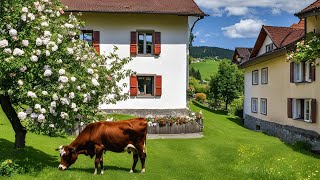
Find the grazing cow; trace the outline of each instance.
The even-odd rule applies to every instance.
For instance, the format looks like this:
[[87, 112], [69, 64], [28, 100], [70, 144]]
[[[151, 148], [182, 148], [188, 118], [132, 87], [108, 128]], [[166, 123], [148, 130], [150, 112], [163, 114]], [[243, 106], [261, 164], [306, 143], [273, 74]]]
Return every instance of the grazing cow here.
[[61, 161], [59, 167], [60, 170], [65, 170], [69, 168], [77, 159], [79, 154], [83, 154], [92, 158], [95, 156], [95, 169], [94, 174], [98, 174], [97, 173], [98, 164], [100, 163], [101, 169], [101, 176], [104, 172], [103, 163], [103, 153], [108, 150], [114, 152], [122, 152], [126, 151], [129, 153], [133, 152], [133, 164], [130, 172], [134, 172], [139, 156], [142, 164], [142, 169], [141, 173], [145, 173], [146, 145], [146, 137], [148, 124], [144, 118], [137, 118], [128, 120], [115, 122], [100, 122], [89, 124], [70, 145], [64, 146], [60, 146], [60, 151]]

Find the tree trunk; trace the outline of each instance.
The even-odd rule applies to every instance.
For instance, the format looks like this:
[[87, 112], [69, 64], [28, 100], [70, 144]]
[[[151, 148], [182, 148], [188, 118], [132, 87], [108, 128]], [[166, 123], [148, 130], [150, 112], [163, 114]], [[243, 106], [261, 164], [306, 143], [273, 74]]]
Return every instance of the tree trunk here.
[[25, 127], [23, 127], [21, 123], [19, 118], [18, 118], [17, 114], [14, 109], [10, 100], [10, 97], [7, 95], [0, 95], [0, 103], [4, 112], [9, 120], [15, 132], [15, 148], [24, 148], [25, 146], [25, 140], [27, 131]]

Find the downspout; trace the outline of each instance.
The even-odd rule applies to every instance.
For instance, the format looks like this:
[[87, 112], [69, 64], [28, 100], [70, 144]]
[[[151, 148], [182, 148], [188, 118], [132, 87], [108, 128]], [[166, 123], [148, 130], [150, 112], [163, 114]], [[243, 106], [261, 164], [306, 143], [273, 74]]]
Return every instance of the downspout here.
[[[190, 51], [191, 39], [190, 37], [193, 30], [195, 26], [198, 21], [204, 18], [204, 16], [200, 16], [193, 24], [189, 32], [188, 36], [189, 40], [189, 44], [187, 50], [187, 62], [186, 60], [187, 64], [187, 71], [186, 82], [187, 82], [186, 86], [186, 90], [188, 90], [189, 86], [189, 57]], [[186, 102], [188, 108], [188, 96], [187, 98], [186, 96]], [[189, 25], [188, 28], [189, 30]], [[187, 96], [187, 94], [185, 95]], [[189, 19], [188, 20], [189, 22]]]

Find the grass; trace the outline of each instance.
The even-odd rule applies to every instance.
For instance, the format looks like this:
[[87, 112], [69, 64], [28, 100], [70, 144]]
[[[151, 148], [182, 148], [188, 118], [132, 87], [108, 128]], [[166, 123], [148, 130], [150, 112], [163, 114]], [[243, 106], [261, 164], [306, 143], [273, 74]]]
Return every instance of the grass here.
[[[27, 133], [27, 148], [20, 150], [13, 150], [14, 135], [11, 127], [8, 121], [3, 114], [0, 114], [0, 160], [1, 162], [7, 159], [12, 159], [21, 166], [29, 168], [33, 167], [32, 171], [26, 174], [13, 176], [12, 179], [109, 179], [187, 179], [305, 179], [320, 179], [319, 169], [320, 165], [319, 156], [302, 150], [298, 150], [285, 144], [276, 138], [268, 136], [262, 133], [250, 131], [239, 125], [239, 120], [235, 118], [217, 112], [213, 112], [198, 105], [191, 105], [191, 109], [195, 111], [202, 111], [205, 117], [204, 132], [204, 138], [200, 139], [191, 139], [147, 140], [147, 149], [146, 174], [137, 173], [133, 174], [128, 173], [132, 164], [132, 156], [125, 153], [119, 154], [108, 152], [104, 155], [105, 166], [106, 170], [104, 176], [93, 176], [93, 160], [85, 156], [80, 156], [77, 162], [67, 171], [59, 171], [57, 167], [59, 163], [59, 154], [54, 149], [60, 145], [69, 143], [74, 139], [70, 138], [52, 138], [31, 133]], [[141, 170], [140, 162], [137, 170]]]
[[218, 72], [218, 67], [220, 62], [219, 61], [207, 60], [202, 62], [196, 63], [194, 63], [190, 64], [190, 70], [193, 66], [195, 70], [198, 70], [199, 68], [202, 78], [202, 79], [206, 80], [210, 80], [210, 76], [211, 76]]

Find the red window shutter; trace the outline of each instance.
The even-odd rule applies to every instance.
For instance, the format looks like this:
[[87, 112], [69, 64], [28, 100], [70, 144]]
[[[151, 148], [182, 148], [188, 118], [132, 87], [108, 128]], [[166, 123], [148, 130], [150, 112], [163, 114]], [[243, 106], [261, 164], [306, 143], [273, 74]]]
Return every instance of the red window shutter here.
[[302, 63], [302, 71], [303, 75], [302, 80], [304, 83], [306, 80], [306, 73], [309, 73], [307, 72], [306, 71], [306, 65], [308, 65], [304, 62], [300, 62]]
[[293, 117], [292, 108], [292, 98], [288, 98], [287, 101], [287, 110], [288, 118], [292, 118]]
[[98, 54], [100, 54], [100, 31], [93, 31], [93, 35], [92, 42], [93, 46]]
[[160, 55], [161, 53], [161, 33], [159, 32], [155, 32], [155, 36], [154, 47], [154, 54], [156, 55]]
[[310, 75], [311, 81], [315, 81], [316, 79], [316, 67], [314, 65], [310, 65]]
[[156, 85], [156, 96], [162, 96], [162, 76], [156, 76], [156, 82], [155, 80], [156, 84], [155, 87]]
[[131, 32], [131, 36], [130, 49], [130, 55], [134, 56], [137, 55], [137, 32]]
[[130, 79], [130, 96], [137, 96], [138, 94], [138, 85], [137, 76], [131, 76]]
[[312, 99], [311, 104], [311, 119], [313, 123], [316, 123], [317, 106], [316, 99]]
[[294, 62], [291, 62], [290, 65], [290, 83], [294, 83]]

